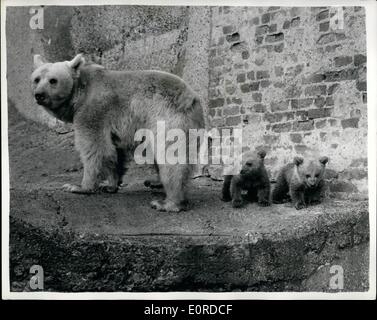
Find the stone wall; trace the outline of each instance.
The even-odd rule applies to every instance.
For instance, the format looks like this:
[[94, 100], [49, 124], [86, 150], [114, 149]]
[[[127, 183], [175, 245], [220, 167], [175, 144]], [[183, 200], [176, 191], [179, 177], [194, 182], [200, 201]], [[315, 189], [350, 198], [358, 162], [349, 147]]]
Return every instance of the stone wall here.
[[[359, 7], [347, 7], [338, 12], [335, 8], [319, 7], [312, 8], [264, 7], [213, 7], [212, 12], [212, 27], [210, 54], [209, 111], [211, 127], [243, 127], [243, 143], [246, 149], [264, 148], [268, 153], [266, 162], [274, 180], [279, 168], [297, 155], [308, 157], [330, 156], [329, 169], [330, 191], [349, 196], [349, 192], [367, 194], [367, 122], [365, 10]], [[337, 16], [345, 19], [336, 21]]]
[[[276, 176], [277, 170], [296, 155], [308, 157], [326, 155], [330, 157], [328, 168], [331, 191], [347, 197], [351, 194], [367, 196], [367, 119], [365, 12], [360, 6], [343, 8], [343, 15], [333, 15], [339, 11], [325, 7], [308, 8], [268, 7], [211, 7], [81, 6], [75, 7], [44, 7], [44, 30], [34, 30], [29, 27], [31, 15], [28, 7], [7, 8], [7, 52], [8, 94], [9, 102], [28, 118], [56, 127], [59, 123], [34, 103], [30, 93], [29, 82], [33, 55], [38, 53], [53, 61], [67, 60], [81, 51], [89, 59], [115, 69], [157, 69], [174, 73], [186, 80], [201, 97], [209, 121], [208, 127], [227, 128], [242, 127], [244, 148], [250, 150], [264, 148], [268, 151], [266, 163], [273, 180]], [[345, 19], [335, 23], [338, 16]]]

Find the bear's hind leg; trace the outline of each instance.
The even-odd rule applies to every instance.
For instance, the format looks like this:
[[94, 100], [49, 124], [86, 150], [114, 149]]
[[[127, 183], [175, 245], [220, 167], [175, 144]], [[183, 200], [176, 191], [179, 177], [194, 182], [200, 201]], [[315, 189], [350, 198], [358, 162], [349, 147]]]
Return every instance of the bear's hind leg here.
[[186, 210], [187, 204], [185, 193], [186, 185], [188, 181], [190, 172], [190, 165], [185, 165], [177, 164], [175, 165], [160, 165], [159, 170], [160, 178], [164, 188], [166, 195], [165, 200], [153, 200], [151, 203], [152, 208], [160, 211], [177, 212], [182, 210]]

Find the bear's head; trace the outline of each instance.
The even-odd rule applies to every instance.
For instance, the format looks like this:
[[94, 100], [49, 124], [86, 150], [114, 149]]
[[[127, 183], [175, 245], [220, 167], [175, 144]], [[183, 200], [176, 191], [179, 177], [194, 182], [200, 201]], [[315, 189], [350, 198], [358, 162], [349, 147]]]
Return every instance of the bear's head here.
[[36, 103], [44, 107], [48, 110], [54, 112], [67, 102], [71, 98], [75, 80], [79, 74], [79, 68], [86, 62], [81, 54], [78, 54], [73, 60], [69, 61], [50, 63], [44, 60], [44, 58], [39, 55], [34, 55], [34, 70], [31, 76], [31, 86], [33, 95], [35, 99]]
[[299, 174], [301, 180], [307, 188], [313, 188], [317, 187], [320, 181], [322, 181], [324, 176], [326, 163], [329, 161], [328, 157], [324, 156], [317, 160], [304, 161], [304, 159], [300, 157], [294, 157], [294, 164], [296, 165], [298, 174]]
[[260, 171], [264, 166], [264, 159], [266, 155], [266, 153], [264, 150], [260, 150], [257, 154], [253, 153], [247, 153], [242, 156], [242, 168], [240, 172], [240, 174], [246, 178], [250, 178], [259, 175]]

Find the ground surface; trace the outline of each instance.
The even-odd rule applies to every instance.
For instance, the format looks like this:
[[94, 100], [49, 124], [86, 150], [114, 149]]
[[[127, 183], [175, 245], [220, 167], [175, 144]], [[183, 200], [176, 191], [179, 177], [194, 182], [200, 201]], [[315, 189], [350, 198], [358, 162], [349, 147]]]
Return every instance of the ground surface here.
[[150, 168], [132, 167], [125, 179], [126, 185], [118, 194], [77, 195], [60, 191], [63, 183], [79, 183], [82, 175], [81, 165], [73, 146], [73, 132], [58, 133], [23, 119], [11, 108], [9, 116], [9, 140], [11, 195], [10, 203], [11, 223], [10, 228], [11, 286], [14, 291], [28, 290], [29, 269], [32, 264], [42, 265], [45, 272], [45, 289], [60, 291], [169, 291], [173, 290], [216, 291], [242, 290], [257, 291], [307, 290], [329, 291], [329, 267], [333, 264], [340, 264], [347, 269], [345, 276], [345, 289], [361, 291], [368, 288], [368, 202], [328, 200], [321, 205], [298, 211], [286, 205], [275, 205], [262, 209], [253, 203], [235, 211], [229, 203], [220, 202], [221, 183], [205, 177], [194, 179], [190, 194], [190, 210], [177, 214], [158, 212], [150, 209], [149, 201], [163, 198], [162, 192], [153, 192], [143, 186], [144, 179], [154, 174]]

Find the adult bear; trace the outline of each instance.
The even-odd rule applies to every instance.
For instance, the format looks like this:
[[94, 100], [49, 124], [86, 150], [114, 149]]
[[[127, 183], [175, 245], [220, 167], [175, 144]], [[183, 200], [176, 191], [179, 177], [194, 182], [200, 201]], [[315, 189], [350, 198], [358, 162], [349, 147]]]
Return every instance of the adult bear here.
[[[39, 55], [34, 56], [35, 69], [31, 77], [31, 86], [36, 102], [57, 118], [63, 121], [73, 123], [75, 134], [75, 145], [80, 154], [84, 169], [81, 186], [68, 184], [64, 186], [64, 190], [76, 193], [92, 193], [101, 190], [108, 192], [116, 192], [121, 177], [123, 162], [133, 157], [133, 153], [139, 142], [134, 141], [135, 132], [140, 129], [150, 130], [156, 138], [157, 130], [157, 122], [162, 121], [165, 125], [165, 130], [179, 129], [184, 132], [188, 144], [189, 129], [204, 129], [204, 120], [203, 111], [198, 97], [182, 79], [172, 74], [158, 71], [112, 71], [95, 64], [86, 64], [81, 53], [70, 61], [48, 63]], [[156, 210], [178, 212], [186, 207], [186, 187], [192, 167], [187, 161], [183, 164], [157, 163], [160, 179], [166, 194], [166, 200], [155, 200], [150, 203]], [[104, 188], [100, 188], [100, 179], [107, 179], [108, 185]], [[166, 141], [166, 148], [173, 143]]]

